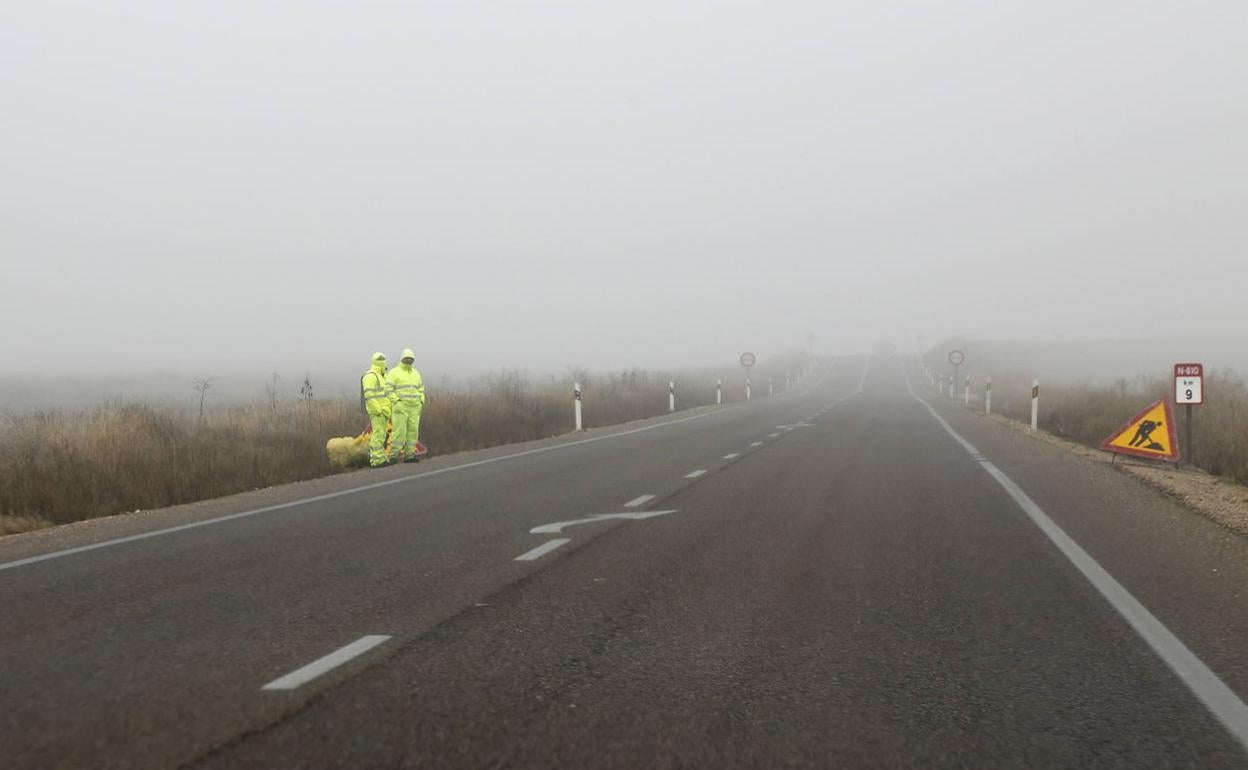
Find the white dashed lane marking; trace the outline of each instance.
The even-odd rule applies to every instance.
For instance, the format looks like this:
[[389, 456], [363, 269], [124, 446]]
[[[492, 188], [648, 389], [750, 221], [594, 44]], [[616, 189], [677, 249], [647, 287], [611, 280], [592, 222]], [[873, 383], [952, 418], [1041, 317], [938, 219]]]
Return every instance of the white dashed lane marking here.
[[262, 690], [292, 690], [359, 656], [391, 638], [385, 635], [369, 635], [361, 638], [309, 664], [265, 685]]
[[690, 479], [694, 479], [699, 477], [703, 475], [708, 471], [701, 469], [700, 470], [696, 470], [686, 475], [685, 478]]
[[532, 561], [538, 559], [564, 545], [572, 540], [569, 538], [558, 538], [549, 541], [535, 548], [516, 558], [515, 561]]
[[722, 459], [727, 460], [731, 460], [740, 457], [740, 453], [732, 453], [724, 456]]
[[639, 507], [647, 503], [655, 498], [655, 495], [651, 494], [645, 494], [647, 495], [642, 495], [632, 500], [625, 504], [625, 507]]

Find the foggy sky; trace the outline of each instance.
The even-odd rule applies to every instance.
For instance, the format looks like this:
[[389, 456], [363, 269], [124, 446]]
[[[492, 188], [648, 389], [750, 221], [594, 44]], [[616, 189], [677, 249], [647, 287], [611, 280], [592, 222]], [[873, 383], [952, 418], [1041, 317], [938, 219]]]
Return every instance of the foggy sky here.
[[909, 349], [947, 334], [1058, 339], [1240, 332], [1248, 319], [1248, 4], [1219, 2], [664, 2], [29, 2], [9, 1], [0, 12], [0, 374], [86, 366], [95, 370], [332, 367], [361, 370], [372, 352], [414, 347], [426, 369], [667, 366], [803, 347], [810, 332], [821, 352], [863, 351], [881, 336]]

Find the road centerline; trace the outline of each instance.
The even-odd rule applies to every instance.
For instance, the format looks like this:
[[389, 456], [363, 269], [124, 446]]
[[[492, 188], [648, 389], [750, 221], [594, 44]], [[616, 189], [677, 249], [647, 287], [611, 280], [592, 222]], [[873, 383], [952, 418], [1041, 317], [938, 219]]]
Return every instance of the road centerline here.
[[329, 654], [264, 685], [261, 690], [271, 691], [292, 690], [348, 662], [390, 639], [388, 635], [367, 635]]
[[564, 545], [572, 541], [570, 538], [555, 538], [515, 558], [515, 561], [534, 561]]

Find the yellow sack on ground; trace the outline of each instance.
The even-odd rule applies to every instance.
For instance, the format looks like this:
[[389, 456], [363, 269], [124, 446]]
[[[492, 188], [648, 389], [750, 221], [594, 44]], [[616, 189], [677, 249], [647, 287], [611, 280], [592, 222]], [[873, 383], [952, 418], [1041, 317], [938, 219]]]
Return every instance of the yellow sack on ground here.
[[370, 434], [366, 432], [354, 437], [341, 437], [329, 439], [326, 445], [326, 450], [332, 465], [342, 468], [362, 466], [368, 466]]

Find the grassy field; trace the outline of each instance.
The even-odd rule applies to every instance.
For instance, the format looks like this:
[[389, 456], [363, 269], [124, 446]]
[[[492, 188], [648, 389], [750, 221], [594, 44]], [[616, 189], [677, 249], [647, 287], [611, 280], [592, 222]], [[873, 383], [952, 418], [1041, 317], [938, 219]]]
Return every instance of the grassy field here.
[[[332, 474], [324, 447], [328, 437], [357, 435], [367, 422], [355, 400], [270, 398], [252, 405], [207, 410], [204, 414], [140, 403], [116, 403], [90, 410], [37, 412], [0, 417], [0, 535], [139, 509], [152, 509]], [[715, 403], [715, 372], [708, 370], [657, 371], [631, 370], [605, 373], [578, 371], [558, 380], [548, 378], [535, 382], [521, 372], [497, 373], [458, 387], [428, 385], [430, 399], [422, 420], [422, 439], [436, 455], [560, 435], [574, 429], [571, 384], [574, 379], [582, 383], [585, 426], [592, 428], [658, 415], [668, 411], [668, 380], [677, 380], [678, 410]], [[786, 371], [797, 371], [810, 362], [802, 355], [762, 363], [755, 371], [755, 396], [767, 395], [767, 376], [776, 376], [779, 393]], [[740, 373], [724, 380], [725, 402], [745, 397]]]
[[[1017, 364], [996, 362], [979, 357], [974, 367], [963, 366], [963, 373], [972, 377], [975, 398], [982, 398], [983, 384], [987, 376], [993, 377], [993, 412], [1030, 423], [1032, 377], [1041, 379], [1039, 428], [1093, 448], [1143, 408], [1158, 398], [1172, 398], [1173, 379], [1164, 371], [1151, 376], [1065, 380], [1051, 371], [1012, 368]], [[1205, 371], [1205, 404], [1194, 408], [1194, 455], [1183, 460], [1210, 472], [1248, 484], [1248, 380], [1231, 370]], [[949, 367], [941, 355], [927, 355], [924, 362], [935, 371], [948, 373]], [[1182, 407], [1175, 407], [1176, 428], [1182, 442], [1184, 417]]]

